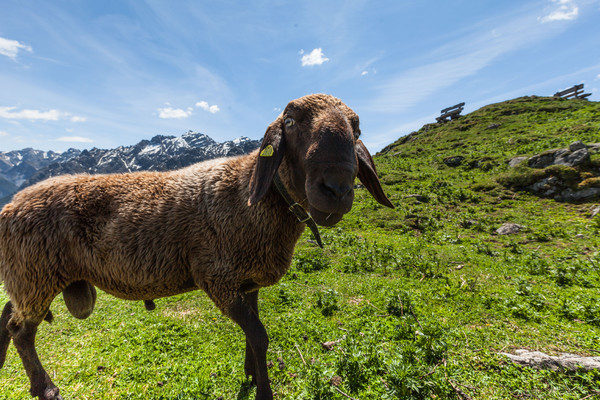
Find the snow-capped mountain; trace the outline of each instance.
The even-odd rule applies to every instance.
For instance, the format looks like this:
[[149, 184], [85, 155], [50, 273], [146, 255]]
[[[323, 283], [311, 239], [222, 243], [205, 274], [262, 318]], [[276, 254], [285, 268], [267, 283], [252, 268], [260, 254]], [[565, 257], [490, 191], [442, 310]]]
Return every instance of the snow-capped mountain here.
[[18, 190], [52, 176], [76, 173], [106, 173], [129, 172], [144, 170], [164, 171], [184, 167], [200, 161], [214, 158], [244, 154], [260, 146], [260, 141], [242, 137], [219, 144], [205, 134], [189, 131], [180, 137], [158, 135], [149, 140], [143, 140], [133, 146], [122, 146], [112, 149], [100, 149], [82, 150], [70, 149], [63, 153], [47, 152], [29, 148], [16, 151], [0, 152], [0, 198], [10, 196]]

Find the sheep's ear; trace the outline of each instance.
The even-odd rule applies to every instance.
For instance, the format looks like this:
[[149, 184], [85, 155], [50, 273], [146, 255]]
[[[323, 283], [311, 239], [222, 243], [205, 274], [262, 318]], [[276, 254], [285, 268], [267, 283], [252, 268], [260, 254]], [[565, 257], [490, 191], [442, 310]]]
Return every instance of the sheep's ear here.
[[277, 118], [268, 128], [264, 136], [258, 155], [253, 173], [249, 185], [250, 197], [249, 195], [248, 205], [253, 205], [260, 201], [265, 195], [270, 187], [276, 171], [281, 163], [285, 149], [285, 141], [282, 132], [282, 123], [281, 118]]
[[379, 180], [373, 159], [365, 146], [361, 140], [357, 140], [355, 147], [358, 159], [358, 177], [359, 179], [371, 194], [379, 203], [390, 208], [394, 208], [393, 204], [389, 200], [384, 193]]

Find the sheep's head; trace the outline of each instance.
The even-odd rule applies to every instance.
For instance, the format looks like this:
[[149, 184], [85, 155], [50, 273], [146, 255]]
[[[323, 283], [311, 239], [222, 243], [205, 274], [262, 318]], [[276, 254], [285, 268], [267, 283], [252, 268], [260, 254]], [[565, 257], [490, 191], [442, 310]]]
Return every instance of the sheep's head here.
[[358, 115], [337, 98], [322, 94], [313, 94], [291, 101], [282, 113], [267, 129], [260, 149], [258, 159], [250, 183], [250, 191], [249, 206], [260, 201], [270, 188], [273, 177], [278, 170], [290, 193], [295, 200], [309, 210], [313, 218], [319, 225], [328, 226], [334, 225], [351, 209], [354, 197], [354, 181], [357, 176], [378, 202], [393, 209], [393, 206], [382, 190], [371, 155], [359, 138], [360, 134]]

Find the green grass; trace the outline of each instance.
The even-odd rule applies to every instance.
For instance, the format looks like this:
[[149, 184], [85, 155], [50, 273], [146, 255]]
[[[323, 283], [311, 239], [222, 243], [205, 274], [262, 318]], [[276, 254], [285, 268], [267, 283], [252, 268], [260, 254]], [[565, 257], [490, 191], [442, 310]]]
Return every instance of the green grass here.
[[[270, 335], [270, 376], [277, 399], [347, 399], [340, 391], [356, 399], [458, 399], [457, 389], [476, 399], [588, 399], [600, 397], [600, 372], [545, 371], [516, 366], [499, 353], [524, 348], [554, 354], [566, 352], [589, 356], [600, 356], [600, 217], [588, 218], [596, 203], [570, 204], [535, 197], [502, 182], [513, 173], [505, 162], [516, 155], [531, 155], [575, 141], [600, 142], [600, 104], [539, 98], [523, 98], [488, 106], [445, 125], [428, 125], [416, 134], [388, 146], [375, 158], [383, 184], [396, 209], [380, 207], [363, 189], [359, 189], [353, 211], [336, 227], [322, 230], [324, 251], [311, 244], [308, 230], [298, 245], [292, 268], [279, 284], [261, 291], [261, 317]], [[69, 316], [60, 295], [52, 306], [56, 322], [40, 326], [37, 343], [39, 355], [65, 399], [254, 399], [254, 390], [245, 379], [243, 369], [244, 343], [243, 332], [217, 310], [202, 291], [157, 301], [157, 310], [146, 312], [142, 302], [123, 302], [100, 292], [94, 315], [82, 322]], [[28, 399], [28, 382], [13, 345], [0, 375], [0, 399]], [[499, 236], [494, 231], [506, 221], [524, 226], [517, 235]], [[452, 156], [466, 157], [459, 167], [447, 167], [442, 159]]]

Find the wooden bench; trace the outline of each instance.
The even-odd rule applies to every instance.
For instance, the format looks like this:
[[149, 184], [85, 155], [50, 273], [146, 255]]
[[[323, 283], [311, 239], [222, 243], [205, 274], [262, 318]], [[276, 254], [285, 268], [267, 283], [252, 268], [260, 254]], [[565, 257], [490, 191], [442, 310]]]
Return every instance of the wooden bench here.
[[575, 85], [572, 87], [558, 92], [554, 94], [554, 97], [558, 97], [567, 99], [572, 97], [574, 98], [587, 100], [587, 99], [591, 94], [592, 93], [584, 94], [583, 91], [584, 84], [577, 84], [579, 85]]
[[449, 117], [452, 121], [453, 120], [459, 117], [461, 112], [463, 111], [465, 104], [465, 102], [463, 102], [450, 107], [448, 107], [440, 111], [441, 112], [440, 116], [435, 119], [439, 123], [443, 123], [447, 122]]

